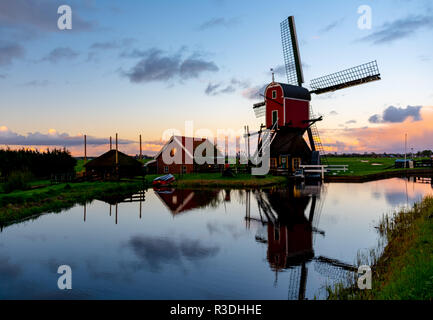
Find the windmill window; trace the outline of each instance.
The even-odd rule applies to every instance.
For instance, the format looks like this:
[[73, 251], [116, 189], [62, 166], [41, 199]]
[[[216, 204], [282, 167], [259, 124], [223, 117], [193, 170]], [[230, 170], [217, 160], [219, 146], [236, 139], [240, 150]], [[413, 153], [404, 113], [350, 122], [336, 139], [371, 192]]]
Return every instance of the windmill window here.
[[280, 230], [277, 226], [274, 230], [274, 239], [277, 241], [281, 240], [280, 239]]
[[168, 173], [169, 171], [169, 170], [168, 166], [164, 166], [164, 173]]
[[301, 163], [301, 159], [299, 158], [293, 158], [293, 167], [294, 169], [298, 169], [299, 168]]
[[275, 90], [273, 90], [272, 93], [272, 98], [275, 99], [276, 99], [277, 95], [277, 91]]
[[187, 167], [186, 166], [182, 166], [182, 174], [186, 174], [187, 172]]

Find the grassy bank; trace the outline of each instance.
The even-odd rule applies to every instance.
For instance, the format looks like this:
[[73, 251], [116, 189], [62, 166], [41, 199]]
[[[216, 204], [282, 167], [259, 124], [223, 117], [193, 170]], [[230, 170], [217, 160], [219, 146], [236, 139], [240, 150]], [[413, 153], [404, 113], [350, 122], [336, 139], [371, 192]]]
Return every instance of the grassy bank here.
[[[175, 175], [176, 179], [175, 186], [182, 188], [193, 187], [220, 187], [243, 188], [248, 188], [261, 187], [273, 185], [283, 184], [287, 182], [287, 178], [280, 176], [275, 176], [269, 175], [262, 177], [258, 177], [247, 174], [238, 174], [234, 177], [224, 177], [219, 173], [191, 173], [193, 174]], [[161, 175], [148, 175], [145, 179], [150, 183], [155, 178]]]
[[70, 207], [78, 203], [84, 203], [99, 197], [127, 195], [140, 189], [142, 185], [140, 182], [133, 183], [129, 182], [84, 182], [82, 183], [60, 184], [32, 190], [21, 191], [17, 191], [7, 194], [0, 194], [0, 225], [6, 225], [14, 221], [21, 220], [34, 215], [40, 214], [44, 212], [56, 212]]
[[392, 300], [404, 299], [433, 300], [433, 197], [423, 199], [421, 203], [416, 205], [411, 209], [398, 212], [391, 216], [385, 216], [378, 227], [379, 232], [387, 240], [387, 244], [383, 252], [378, 258], [373, 267], [372, 290], [361, 291], [354, 286], [346, 287], [339, 285], [330, 291], [330, 299], [361, 299]]
[[[328, 161], [330, 165], [348, 165], [349, 170], [345, 172], [342, 171], [337, 173], [338, 176], [365, 176], [367, 175], [385, 172], [391, 172], [400, 170], [402, 169], [395, 169], [394, 165], [396, 158], [384, 158], [362, 157], [328, 157]], [[409, 171], [415, 171], [420, 169], [415, 168], [413, 169], [406, 169]], [[420, 158], [415, 160], [421, 160]]]
[[[85, 164], [83, 159], [77, 159], [77, 162], [75, 168], [75, 172], [80, 173], [85, 171], [85, 169], [84, 164]], [[145, 164], [151, 160], [153, 160], [149, 158], [145, 158], [141, 160], [138, 160], [144, 164]], [[90, 161], [89, 159], [88, 161]]]
[[[123, 182], [88, 182], [52, 185], [49, 185], [47, 181], [39, 181], [39, 188], [21, 191], [16, 191], [9, 193], [0, 193], [0, 225], [6, 225], [14, 221], [21, 220], [31, 216], [40, 214], [46, 212], [56, 212], [70, 207], [78, 203], [83, 203], [101, 197], [120, 196], [127, 195], [136, 191], [144, 185], [140, 178], [135, 181]], [[285, 183], [287, 179], [283, 177], [267, 176], [262, 178], [258, 178], [247, 174], [240, 174], [233, 178], [222, 177], [220, 173], [210, 174], [198, 174], [176, 175], [176, 186], [181, 188], [196, 187], [227, 187], [236, 188], [261, 187]], [[144, 184], [149, 186], [153, 179], [160, 175], [149, 175], [145, 179]]]

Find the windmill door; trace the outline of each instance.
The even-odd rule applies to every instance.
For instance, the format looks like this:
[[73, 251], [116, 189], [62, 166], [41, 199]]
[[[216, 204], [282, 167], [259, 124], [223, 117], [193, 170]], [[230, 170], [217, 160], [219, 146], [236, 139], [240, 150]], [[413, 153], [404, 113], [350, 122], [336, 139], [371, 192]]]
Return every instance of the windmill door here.
[[279, 122], [278, 121], [278, 110], [273, 110], [272, 113], [272, 124], [274, 127], [275, 123]]
[[289, 156], [287, 155], [281, 155], [280, 158], [280, 167], [284, 169], [288, 169], [289, 167]]
[[299, 169], [299, 168], [301, 164], [301, 158], [293, 158], [292, 161], [292, 170], [294, 171], [298, 169]]

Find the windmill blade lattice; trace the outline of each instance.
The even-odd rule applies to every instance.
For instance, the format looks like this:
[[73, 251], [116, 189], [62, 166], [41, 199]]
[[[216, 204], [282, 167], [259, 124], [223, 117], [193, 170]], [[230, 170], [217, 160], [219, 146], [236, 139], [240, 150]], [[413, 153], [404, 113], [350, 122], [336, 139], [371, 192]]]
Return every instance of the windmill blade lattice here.
[[255, 113], [256, 118], [260, 118], [265, 116], [266, 110], [266, 104], [265, 102], [262, 102], [254, 104], [253, 109]]
[[328, 258], [321, 256], [314, 258], [314, 267], [315, 271], [322, 275], [322, 276], [327, 278], [331, 282], [344, 280], [349, 278], [349, 276], [355, 274], [353, 273], [358, 271], [356, 267], [334, 259]]
[[288, 83], [289, 84], [297, 86], [301, 86], [304, 81], [303, 76], [302, 66], [300, 57], [295, 25], [293, 16], [290, 16], [289, 18], [281, 22], [280, 26], [281, 30], [281, 36], [282, 40], [283, 52]]
[[348, 69], [325, 76], [311, 80], [310, 85], [312, 89], [311, 93], [318, 94], [326, 93], [362, 84], [373, 81], [380, 80], [380, 74], [376, 60], [368, 63], [364, 64]]
[[301, 266], [294, 266], [290, 268], [286, 271], [289, 273], [288, 300], [299, 300], [299, 292], [301, 273]]

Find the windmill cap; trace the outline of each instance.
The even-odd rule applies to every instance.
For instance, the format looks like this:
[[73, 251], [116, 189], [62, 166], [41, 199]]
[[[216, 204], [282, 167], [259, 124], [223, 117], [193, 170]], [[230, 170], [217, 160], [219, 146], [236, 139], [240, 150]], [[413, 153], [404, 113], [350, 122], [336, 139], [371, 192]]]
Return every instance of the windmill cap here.
[[283, 83], [272, 83], [268, 85], [268, 86], [277, 84], [281, 86], [284, 94], [284, 97], [289, 98], [311, 101], [311, 95], [308, 89], [305, 88], [300, 86], [295, 86]]

